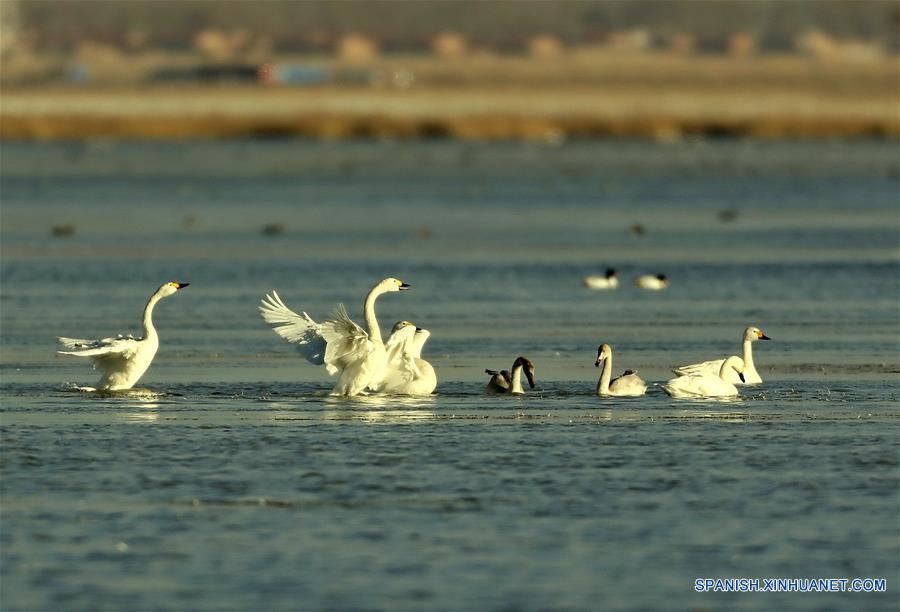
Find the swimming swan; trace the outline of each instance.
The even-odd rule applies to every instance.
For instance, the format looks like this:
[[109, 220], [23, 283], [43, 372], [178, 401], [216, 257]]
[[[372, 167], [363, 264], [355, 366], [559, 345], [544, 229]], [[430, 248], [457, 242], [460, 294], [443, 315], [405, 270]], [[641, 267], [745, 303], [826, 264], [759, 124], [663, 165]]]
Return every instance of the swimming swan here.
[[365, 318], [368, 332], [355, 323], [349, 316], [343, 304], [339, 304], [329, 319], [322, 323], [317, 323], [305, 312], [298, 314], [288, 308], [274, 290], [262, 300], [262, 304], [259, 308], [262, 316], [278, 335], [295, 344], [308, 361], [316, 365], [324, 365], [330, 375], [340, 374], [331, 394], [351, 397], [357, 395], [366, 389], [379, 390], [387, 366], [387, 356], [374, 309], [375, 300], [384, 293], [407, 290], [411, 286], [395, 278], [387, 278], [375, 285], [368, 293], [364, 305]]
[[601, 276], [597, 275], [584, 277], [583, 282], [587, 288], [599, 290], [614, 289], [618, 287], [619, 281], [617, 271], [609, 267], [606, 272], [605, 276]]
[[669, 280], [664, 274], [659, 274], [657, 275], [641, 275], [635, 279], [635, 284], [637, 287], [649, 290], [661, 290], [667, 288], [669, 285]]
[[512, 368], [512, 375], [508, 370], [498, 371], [487, 369], [484, 372], [492, 376], [485, 389], [485, 392], [491, 394], [524, 394], [524, 390], [520, 379], [524, 370], [530, 388], [534, 388], [534, 378], [535, 368], [531, 361], [523, 357], [518, 357], [514, 362]]
[[143, 338], [123, 335], [97, 340], [89, 340], [61, 337], [57, 339], [67, 350], [57, 352], [63, 355], [71, 355], [90, 358], [94, 368], [103, 373], [95, 389], [101, 391], [127, 390], [133, 387], [150, 366], [159, 347], [159, 338], [152, 321], [152, 311], [159, 300], [174, 294], [180, 289], [189, 285], [189, 283], [170, 282], [161, 286], [150, 297], [143, 311]]
[[[743, 382], [737, 375], [734, 370], [728, 369], [724, 380], [736, 385], [744, 384], [749, 385], [762, 383], [762, 380], [755, 367], [752, 352], [752, 343], [757, 340], [771, 340], [762, 330], [752, 326], [745, 329], [743, 337], [743, 358], [734, 357], [742, 362], [740, 369], [743, 374]], [[679, 374], [706, 373], [718, 373], [725, 359], [719, 359], [673, 368], [674, 373]]]
[[622, 376], [610, 381], [612, 369], [612, 350], [609, 344], [603, 344], [598, 347], [598, 351], [595, 366], [599, 367], [603, 362], [603, 368], [596, 389], [597, 395], [604, 396], [640, 396], [646, 394], [647, 384], [632, 370], [626, 370]]
[[388, 359], [388, 366], [381, 390], [386, 393], [400, 395], [430, 395], [435, 389], [437, 381], [435, 372], [431, 364], [421, 358], [421, 352], [430, 335], [429, 331], [418, 327], [407, 321], [402, 321], [395, 324], [391, 335], [385, 345]]
[[742, 364], [740, 358], [732, 356], [724, 360], [718, 374], [713, 374], [706, 372], [683, 375], [670, 380], [661, 386], [667, 394], [674, 398], [698, 398], [739, 396], [739, 392], [736, 386], [724, 379], [728, 374], [728, 370], [734, 370], [741, 379], [743, 375], [740, 371]]

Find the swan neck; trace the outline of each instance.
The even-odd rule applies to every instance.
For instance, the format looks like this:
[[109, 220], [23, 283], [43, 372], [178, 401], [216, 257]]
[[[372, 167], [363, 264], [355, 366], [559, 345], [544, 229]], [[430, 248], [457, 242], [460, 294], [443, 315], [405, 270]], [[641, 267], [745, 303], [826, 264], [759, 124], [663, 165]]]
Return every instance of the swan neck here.
[[727, 380], [726, 375], [727, 377], [728, 370], [734, 367], [731, 362], [734, 361], [730, 358], [725, 360], [720, 368], [718, 375], [722, 380]]
[[154, 293], [149, 299], [145, 307], [143, 315], [143, 338], [157, 338], [157, 332], [153, 324], [152, 317], [152, 313], [155, 306], [161, 297], [158, 293]]
[[597, 394], [608, 393], [609, 391], [609, 387], [612, 369], [612, 356], [610, 352], [604, 359], [601, 365], [602, 368], [600, 377], [598, 381], [597, 390]]
[[513, 369], [512, 374], [511, 393], [524, 393], [521, 380], [523, 367], [522, 365], [516, 365]]
[[377, 344], [383, 344], [381, 333], [374, 309], [375, 301], [379, 295], [384, 292], [375, 286], [369, 293], [366, 298], [364, 305], [364, 313], [370, 339]]
[[756, 369], [753, 362], [752, 351], [752, 341], [746, 338], [743, 342], [743, 351], [742, 355], [745, 366], [745, 368], [752, 369]]

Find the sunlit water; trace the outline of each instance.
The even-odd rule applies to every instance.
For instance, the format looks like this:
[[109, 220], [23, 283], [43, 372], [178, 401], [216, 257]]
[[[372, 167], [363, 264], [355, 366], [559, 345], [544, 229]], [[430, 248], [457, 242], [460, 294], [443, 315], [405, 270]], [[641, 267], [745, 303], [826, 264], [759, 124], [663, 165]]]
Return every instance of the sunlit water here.
[[[2, 477], [0, 603], [3, 610], [250, 609], [788, 609], [797, 610], [896, 609], [898, 566], [898, 370], [898, 201], [900, 169], [894, 143], [834, 142], [781, 143], [688, 141], [670, 146], [631, 142], [514, 145], [254, 142], [163, 144], [11, 144], [0, 146]], [[341, 300], [359, 321], [364, 292], [384, 276], [398, 276], [415, 289], [379, 298], [381, 327], [405, 318], [433, 331], [424, 355], [438, 370], [438, 394], [429, 398], [330, 398], [327, 374], [301, 361], [255, 312], [260, 296], [275, 287], [289, 305], [321, 319]], [[752, 323], [774, 338], [753, 347], [764, 385], [742, 389], [742, 399], [728, 403], [672, 401], [655, 386], [640, 400], [597, 399], [596, 346], [613, 344], [616, 370], [635, 369], [648, 381], [665, 381], [672, 366], [739, 352], [742, 329]], [[56, 335], [95, 337], [137, 332], [146, 296], [167, 279], [192, 282], [155, 311], [163, 346], [137, 392], [100, 397], [68, 389], [97, 379], [86, 363], [54, 355]], [[879, 577], [888, 579], [888, 594], [699, 594], [693, 580], [706, 577]], [[538, 387], [525, 398], [483, 397], [484, 368], [507, 368], [520, 353], [536, 362]], [[617, 267], [624, 283], [613, 293], [584, 290], [581, 277]], [[630, 283], [640, 273], [666, 273], [673, 284], [664, 292], [643, 292]], [[50, 228], [70, 224], [74, 235], [54, 238]]]

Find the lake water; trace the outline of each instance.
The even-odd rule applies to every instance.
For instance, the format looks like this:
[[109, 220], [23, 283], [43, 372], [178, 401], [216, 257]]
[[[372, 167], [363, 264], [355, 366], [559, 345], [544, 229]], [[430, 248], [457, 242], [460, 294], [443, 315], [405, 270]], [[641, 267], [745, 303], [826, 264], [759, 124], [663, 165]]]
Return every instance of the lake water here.
[[[0, 146], [0, 427], [2, 434], [0, 609], [7, 610], [145, 610], [359, 609], [396, 610], [692, 609], [895, 610], [900, 579], [900, 309], [900, 163], [894, 142], [838, 141], [779, 142], [689, 140], [670, 144], [624, 141], [541, 144], [240, 142], [4, 144]], [[260, 296], [276, 287], [288, 305], [322, 319], [340, 301], [359, 322], [366, 290], [386, 275], [401, 278], [415, 289], [378, 299], [382, 329], [406, 318], [433, 332], [424, 354], [439, 374], [438, 394], [425, 398], [328, 398], [333, 379], [298, 357], [256, 313]], [[754, 345], [763, 384], [726, 403], [671, 400], [656, 386], [638, 400], [594, 397], [596, 345], [613, 345], [616, 370], [635, 369], [649, 382], [665, 381], [672, 366], [739, 353], [742, 330], [756, 324], [774, 340]], [[162, 346], [138, 393], [100, 397], [68, 390], [98, 379], [85, 362], [55, 355], [55, 336], [99, 337], [139, 331], [142, 305], [159, 284], [172, 279], [192, 283], [154, 313]], [[888, 593], [696, 593], [693, 581], [702, 578], [885, 578]], [[507, 368], [520, 353], [536, 363], [537, 388], [526, 397], [485, 397], [483, 368]], [[624, 281], [617, 291], [587, 291], [580, 278], [616, 267]], [[666, 273], [673, 284], [663, 292], [643, 292], [630, 283], [641, 273]]]

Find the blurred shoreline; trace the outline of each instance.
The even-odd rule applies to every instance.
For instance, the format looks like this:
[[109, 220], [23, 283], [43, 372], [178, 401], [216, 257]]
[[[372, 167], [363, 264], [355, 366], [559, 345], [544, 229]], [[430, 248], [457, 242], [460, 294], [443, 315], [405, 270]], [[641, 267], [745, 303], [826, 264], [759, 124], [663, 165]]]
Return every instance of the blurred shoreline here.
[[687, 136], [782, 138], [801, 137], [900, 137], [898, 59], [893, 56], [866, 62], [826, 62], [805, 58], [682, 58], [670, 56], [626, 55], [550, 61], [496, 60], [459, 63], [416, 58], [383, 60], [368, 67], [366, 73], [377, 77], [363, 83], [275, 84], [240, 82], [126, 84], [97, 82], [62, 84], [5, 84], [0, 95], [0, 139], [80, 139], [103, 138], [170, 139], [248, 137], [298, 137], [322, 139], [446, 138], [468, 140], [540, 140], [552, 142], [568, 138], [641, 137], [667, 141]]

